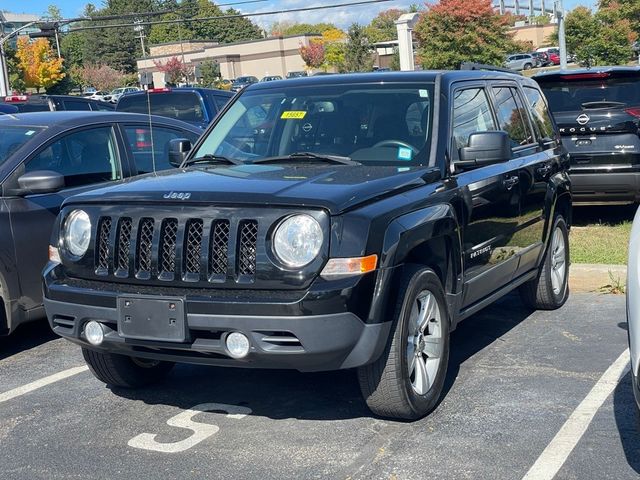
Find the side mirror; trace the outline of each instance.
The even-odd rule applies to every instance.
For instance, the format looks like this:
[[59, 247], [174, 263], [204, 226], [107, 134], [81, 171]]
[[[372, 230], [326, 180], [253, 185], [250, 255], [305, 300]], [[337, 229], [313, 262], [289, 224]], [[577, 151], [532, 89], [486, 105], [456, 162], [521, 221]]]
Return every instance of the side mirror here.
[[18, 184], [22, 194], [38, 194], [55, 192], [60, 190], [65, 187], [65, 180], [63, 175], [55, 171], [43, 170], [26, 173], [18, 178]]
[[472, 133], [469, 137], [468, 146], [460, 148], [460, 161], [456, 162], [456, 166], [463, 168], [471, 168], [498, 163], [510, 160], [512, 157], [511, 141], [506, 131], [488, 131]]
[[176, 167], [180, 167], [186, 158], [192, 147], [191, 141], [187, 139], [181, 138], [170, 140], [169, 145], [169, 163]]

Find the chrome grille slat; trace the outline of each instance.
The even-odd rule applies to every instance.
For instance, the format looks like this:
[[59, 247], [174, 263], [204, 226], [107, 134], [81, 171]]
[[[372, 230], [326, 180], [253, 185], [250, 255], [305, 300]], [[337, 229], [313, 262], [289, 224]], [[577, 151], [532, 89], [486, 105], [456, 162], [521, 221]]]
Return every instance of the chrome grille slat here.
[[228, 261], [228, 253], [230, 230], [230, 224], [228, 220], [220, 220], [214, 222], [211, 234], [211, 242], [210, 240], [211, 250], [209, 256], [209, 275], [216, 276], [222, 277], [226, 276]]
[[175, 274], [178, 223], [177, 219], [165, 219], [162, 224], [161, 230], [160, 255], [159, 269], [161, 274], [166, 273]]
[[129, 266], [129, 254], [131, 241], [132, 219], [128, 217], [122, 217], [118, 223], [118, 241], [116, 251], [116, 270], [119, 270], [123, 272], [128, 272]]
[[152, 244], [154, 229], [154, 220], [151, 218], [144, 218], [140, 220], [138, 232], [137, 252], [136, 259], [136, 269], [137, 273], [147, 272], [151, 272], [152, 252]]
[[109, 239], [111, 232], [112, 221], [111, 217], [101, 217], [99, 221], [98, 232], [98, 246], [96, 250], [96, 265], [97, 269], [105, 274], [108, 272], [109, 266]]
[[185, 233], [184, 256], [185, 273], [199, 275], [200, 273], [200, 260], [202, 252], [202, 245], [204, 225], [202, 220], [198, 219], [193, 219], [188, 222]]
[[238, 275], [255, 275], [256, 271], [256, 255], [258, 231], [258, 225], [256, 221], [250, 220], [252, 221], [244, 221], [240, 223], [240, 229], [238, 246], [237, 265]]

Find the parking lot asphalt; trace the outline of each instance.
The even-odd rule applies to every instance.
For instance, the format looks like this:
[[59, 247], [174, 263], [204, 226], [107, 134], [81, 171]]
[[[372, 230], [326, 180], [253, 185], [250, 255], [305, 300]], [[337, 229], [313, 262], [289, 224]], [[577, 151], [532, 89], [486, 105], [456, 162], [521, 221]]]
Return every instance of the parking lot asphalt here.
[[[453, 479], [522, 479], [602, 376], [627, 348], [624, 297], [589, 293], [574, 294], [559, 312], [532, 312], [524, 308], [514, 294], [462, 323], [453, 335], [451, 362], [444, 400], [429, 417], [413, 423], [389, 421], [372, 417], [361, 399], [353, 371], [309, 374], [287, 371], [263, 371], [179, 365], [163, 384], [140, 391], [109, 390], [84, 369], [30, 391], [14, 389], [84, 364], [78, 347], [55, 337], [44, 323], [25, 326], [0, 344], [0, 479], [224, 478]], [[627, 369], [595, 415], [560, 468], [556, 479], [637, 479], [640, 474], [640, 428]], [[1, 395], [11, 390], [16, 394], [7, 399]]]

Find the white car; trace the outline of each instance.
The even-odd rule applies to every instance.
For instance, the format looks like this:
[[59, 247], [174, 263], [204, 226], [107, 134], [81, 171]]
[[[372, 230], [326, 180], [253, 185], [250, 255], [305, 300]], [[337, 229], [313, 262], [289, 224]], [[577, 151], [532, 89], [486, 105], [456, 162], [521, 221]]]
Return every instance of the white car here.
[[640, 388], [638, 383], [640, 372], [640, 273], [638, 269], [640, 266], [639, 258], [640, 252], [640, 210], [639, 208], [634, 219], [629, 247], [629, 252], [627, 272], [627, 283], [626, 294], [627, 310], [628, 332], [631, 361], [632, 379], [634, 395], [639, 409], [640, 409]]
[[107, 91], [97, 91], [86, 94], [85, 93], [85, 98], [86, 98], [99, 101], [105, 101], [105, 96], [107, 96], [111, 94]]
[[103, 97], [103, 100], [109, 102], [113, 103], [117, 103], [120, 98], [123, 94], [133, 92], [140, 91], [141, 89], [137, 87], [120, 87], [113, 90], [107, 95]]

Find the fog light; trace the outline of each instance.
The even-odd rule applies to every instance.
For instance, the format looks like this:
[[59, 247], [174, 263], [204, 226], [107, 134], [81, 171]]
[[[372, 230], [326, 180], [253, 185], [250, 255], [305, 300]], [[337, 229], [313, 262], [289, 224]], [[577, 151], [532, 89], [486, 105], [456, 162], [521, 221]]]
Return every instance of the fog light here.
[[84, 328], [84, 333], [85, 337], [90, 344], [95, 345], [99, 345], [103, 342], [104, 336], [104, 331], [102, 326], [99, 322], [93, 321], [89, 321]]
[[250, 345], [248, 338], [244, 334], [237, 332], [231, 332], [226, 338], [226, 346], [229, 353], [233, 358], [239, 359], [245, 357], [249, 353]]

